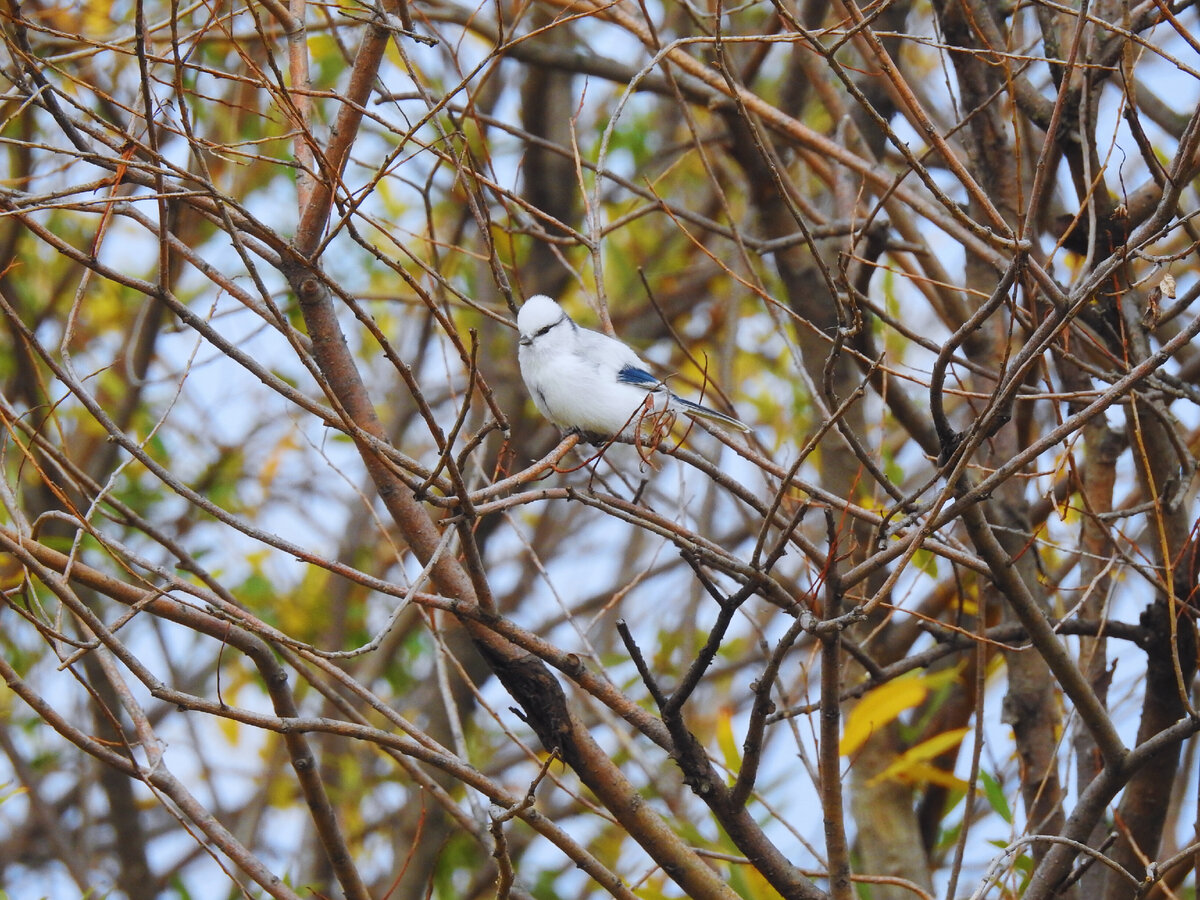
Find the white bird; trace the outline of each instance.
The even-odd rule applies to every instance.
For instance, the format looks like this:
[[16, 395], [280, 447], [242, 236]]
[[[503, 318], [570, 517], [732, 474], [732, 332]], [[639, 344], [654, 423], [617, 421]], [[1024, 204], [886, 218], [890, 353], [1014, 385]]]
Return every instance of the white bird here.
[[560, 428], [581, 433], [586, 438], [634, 437], [647, 417], [651, 419], [665, 410], [709, 420], [743, 431], [751, 430], [738, 420], [697, 403], [678, 397], [659, 379], [652, 375], [637, 354], [621, 340], [578, 326], [556, 302], [543, 294], [530, 297], [519, 310], [517, 322], [520, 335], [518, 356], [522, 377], [539, 412]]

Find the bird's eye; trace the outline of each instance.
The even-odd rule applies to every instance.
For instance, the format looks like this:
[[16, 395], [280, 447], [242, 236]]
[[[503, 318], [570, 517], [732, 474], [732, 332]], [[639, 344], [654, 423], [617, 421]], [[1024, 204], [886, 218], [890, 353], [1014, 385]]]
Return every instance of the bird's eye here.
[[545, 335], [548, 331], [552, 329], [556, 323], [552, 323], [543, 327], [536, 332], [536, 336], [539, 337]]

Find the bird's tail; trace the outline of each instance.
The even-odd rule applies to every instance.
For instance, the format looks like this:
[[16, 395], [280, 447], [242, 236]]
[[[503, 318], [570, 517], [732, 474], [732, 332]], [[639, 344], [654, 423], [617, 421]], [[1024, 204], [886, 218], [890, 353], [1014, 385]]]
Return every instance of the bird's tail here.
[[735, 418], [694, 402], [679, 397], [672, 394], [672, 399], [684, 414], [697, 418], [701, 418], [719, 423], [743, 432], [750, 432], [750, 427]]

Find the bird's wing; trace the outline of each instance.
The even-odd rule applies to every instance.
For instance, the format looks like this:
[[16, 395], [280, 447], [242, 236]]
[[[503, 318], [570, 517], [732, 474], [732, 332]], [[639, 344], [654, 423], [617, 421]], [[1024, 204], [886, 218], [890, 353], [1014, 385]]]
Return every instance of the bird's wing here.
[[639, 366], [627, 363], [617, 372], [617, 380], [622, 383], [641, 387], [648, 391], [658, 390], [664, 387], [660, 379]]

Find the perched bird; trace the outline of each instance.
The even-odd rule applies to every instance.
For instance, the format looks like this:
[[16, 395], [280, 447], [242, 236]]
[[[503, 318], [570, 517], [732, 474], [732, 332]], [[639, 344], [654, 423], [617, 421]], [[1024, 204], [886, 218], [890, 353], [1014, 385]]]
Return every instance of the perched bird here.
[[564, 430], [579, 432], [587, 438], [634, 437], [647, 415], [653, 417], [665, 411], [678, 412], [696, 418], [710, 420], [741, 431], [751, 430], [740, 421], [697, 403], [679, 397], [650, 372], [634, 351], [618, 339], [578, 326], [557, 302], [541, 294], [529, 298], [519, 310], [517, 322], [520, 335], [518, 355], [522, 377], [537, 408], [546, 418]]

